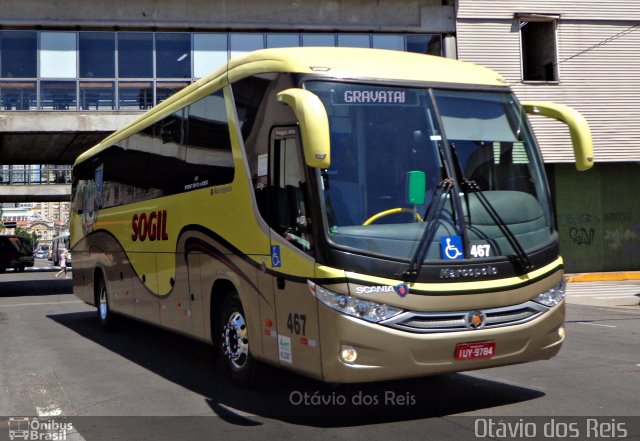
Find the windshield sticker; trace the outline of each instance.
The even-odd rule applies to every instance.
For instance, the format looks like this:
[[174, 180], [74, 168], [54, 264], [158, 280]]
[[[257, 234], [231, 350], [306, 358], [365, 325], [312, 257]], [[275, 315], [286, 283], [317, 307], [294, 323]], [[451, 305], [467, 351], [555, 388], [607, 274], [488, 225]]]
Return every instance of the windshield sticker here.
[[491, 248], [490, 244], [475, 244], [471, 246], [470, 254], [474, 257], [477, 258], [489, 257], [491, 254]]
[[462, 236], [442, 236], [441, 239], [441, 258], [445, 260], [456, 260], [463, 259], [464, 257], [462, 241]]

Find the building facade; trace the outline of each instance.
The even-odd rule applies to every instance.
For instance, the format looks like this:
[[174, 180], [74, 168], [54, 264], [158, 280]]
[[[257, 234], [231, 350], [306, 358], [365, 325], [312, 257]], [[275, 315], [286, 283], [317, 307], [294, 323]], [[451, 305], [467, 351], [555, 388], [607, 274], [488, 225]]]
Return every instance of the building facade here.
[[512, 86], [520, 100], [549, 100], [569, 105], [580, 111], [590, 123], [594, 142], [596, 164], [593, 169], [579, 174], [572, 165], [573, 157], [570, 139], [564, 125], [545, 118], [533, 118], [533, 125], [542, 150], [552, 188], [561, 240], [561, 250], [565, 258], [567, 270], [572, 272], [630, 270], [640, 270], [640, 199], [633, 194], [640, 183], [640, 79], [640, 2], [633, 0], [609, 0], [605, 2], [593, 0], [459, 0], [457, 10], [458, 59], [482, 64], [498, 71]]

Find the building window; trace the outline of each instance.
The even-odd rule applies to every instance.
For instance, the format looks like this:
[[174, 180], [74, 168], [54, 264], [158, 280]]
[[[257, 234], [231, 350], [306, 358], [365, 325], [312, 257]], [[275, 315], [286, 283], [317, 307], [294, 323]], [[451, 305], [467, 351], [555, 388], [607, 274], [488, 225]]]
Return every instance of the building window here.
[[118, 70], [120, 78], [153, 78], [153, 34], [140, 32], [136, 33], [132, 32], [123, 32], [118, 34]]
[[217, 33], [212, 34], [200, 33], [195, 33], [193, 39], [194, 77], [198, 78], [203, 77], [210, 72], [226, 63], [228, 59], [228, 49], [227, 34]]
[[417, 35], [406, 35], [406, 51], [420, 53], [431, 55], [440, 56], [442, 55], [442, 39], [441, 35], [415, 34]]
[[299, 34], [267, 34], [267, 48], [296, 47], [300, 46], [300, 39]]
[[523, 81], [531, 81], [554, 82], [558, 81], [556, 37], [556, 20], [552, 18], [535, 16], [536, 17], [520, 17], [521, 52], [522, 68], [522, 77]]
[[80, 78], [115, 78], [115, 33], [111, 32], [79, 32], [79, 64], [80, 70], [79, 74]]
[[393, 35], [385, 34], [375, 35], [375, 33], [372, 37], [372, 47], [382, 49], [404, 51], [405, 49], [405, 39], [404, 35]]
[[41, 32], [40, 37], [40, 77], [45, 78], [77, 78], [77, 55], [77, 44], [75, 32]]
[[338, 34], [338, 46], [343, 47], [355, 47], [366, 48], [370, 47], [370, 36], [367, 34]]
[[231, 58], [236, 57], [248, 52], [265, 48], [264, 47], [264, 38], [263, 34], [245, 33], [247, 34], [239, 33], [232, 33], [230, 36], [230, 54]]
[[303, 34], [302, 36], [303, 42], [303, 46], [312, 46], [331, 47], [336, 45], [335, 40], [335, 34]]
[[161, 78], [191, 78], [191, 34], [187, 33], [156, 33], [156, 77]]
[[0, 70], [2, 78], [35, 78], [37, 75], [37, 33], [34, 31], [2, 31], [0, 34]]

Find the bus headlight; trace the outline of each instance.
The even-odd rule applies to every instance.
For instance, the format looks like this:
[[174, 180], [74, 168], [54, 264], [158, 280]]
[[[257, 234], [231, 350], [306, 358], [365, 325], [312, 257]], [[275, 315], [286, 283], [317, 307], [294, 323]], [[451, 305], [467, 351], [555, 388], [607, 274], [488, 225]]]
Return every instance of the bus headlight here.
[[308, 283], [311, 293], [321, 302], [331, 308], [344, 314], [376, 323], [390, 318], [402, 312], [402, 309], [379, 303], [368, 301], [342, 294], [336, 293], [312, 282], [308, 280]]
[[552, 288], [542, 293], [535, 298], [534, 301], [548, 307], [552, 307], [560, 303], [565, 297], [565, 290], [566, 284], [564, 280], [559, 283], [559, 284]]

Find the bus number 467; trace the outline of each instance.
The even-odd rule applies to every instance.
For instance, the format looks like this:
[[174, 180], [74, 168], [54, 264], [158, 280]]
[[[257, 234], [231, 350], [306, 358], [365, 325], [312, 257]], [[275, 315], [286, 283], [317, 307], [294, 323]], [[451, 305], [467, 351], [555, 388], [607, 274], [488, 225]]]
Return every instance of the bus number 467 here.
[[472, 245], [470, 252], [472, 256], [477, 258], [488, 257], [490, 256], [490, 245], [488, 244], [482, 244], [480, 245]]
[[295, 314], [289, 313], [287, 321], [287, 327], [291, 333], [298, 335], [306, 335], [306, 314], [299, 314], [295, 313]]

